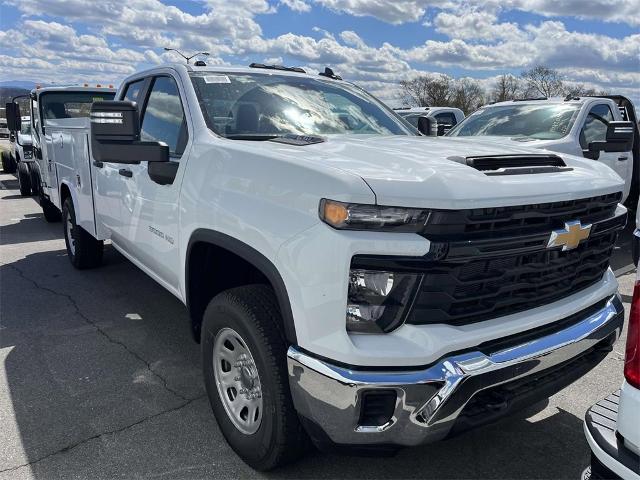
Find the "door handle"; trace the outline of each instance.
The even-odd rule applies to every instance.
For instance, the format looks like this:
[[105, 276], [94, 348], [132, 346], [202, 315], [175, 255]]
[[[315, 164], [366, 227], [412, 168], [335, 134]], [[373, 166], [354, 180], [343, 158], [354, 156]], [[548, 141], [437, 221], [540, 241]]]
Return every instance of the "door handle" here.
[[103, 162], [99, 161], [93, 161], [93, 165], [98, 168], [103, 168], [104, 165]]
[[131, 170], [127, 169], [120, 169], [119, 172], [119, 174], [126, 177], [131, 178], [133, 174]]
[[616, 160], [620, 161], [624, 161], [628, 160], [628, 157], [626, 156], [621, 156]]

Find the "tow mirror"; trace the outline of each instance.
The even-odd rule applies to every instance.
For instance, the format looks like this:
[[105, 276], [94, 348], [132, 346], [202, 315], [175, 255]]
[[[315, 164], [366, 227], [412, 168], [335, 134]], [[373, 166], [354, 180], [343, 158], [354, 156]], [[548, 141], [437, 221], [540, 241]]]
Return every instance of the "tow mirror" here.
[[139, 116], [136, 103], [127, 101], [105, 101], [92, 103], [91, 112], [91, 144], [94, 161], [101, 162], [127, 164], [136, 164], [142, 161], [153, 162], [169, 162], [169, 147], [161, 142], [140, 141], [140, 127]]
[[424, 116], [418, 117], [418, 125], [417, 127], [419, 132], [426, 136], [434, 136], [435, 132], [434, 131], [435, 124], [434, 120], [430, 117]]
[[596, 141], [589, 143], [588, 148], [589, 158], [598, 158], [601, 151], [608, 152], [626, 152], [632, 149], [636, 128], [632, 121], [610, 121], [607, 126], [605, 141]]
[[442, 136], [446, 134], [452, 127], [452, 125], [446, 124], [442, 124], [438, 123], [437, 126], [437, 134], [438, 136]]
[[10, 102], [5, 104], [5, 111], [7, 123], [7, 127], [10, 132], [19, 132], [21, 129], [21, 119], [20, 108], [18, 104], [14, 102]]

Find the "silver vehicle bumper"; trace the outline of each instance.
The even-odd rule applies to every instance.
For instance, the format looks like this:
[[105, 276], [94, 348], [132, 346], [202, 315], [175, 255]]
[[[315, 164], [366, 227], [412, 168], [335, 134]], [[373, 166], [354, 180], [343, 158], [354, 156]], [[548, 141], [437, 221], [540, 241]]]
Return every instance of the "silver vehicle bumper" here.
[[[452, 355], [428, 367], [417, 369], [364, 370], [334, 365], [291, 347], [288, 352], [288, 370], [291, 390], [295, 407], [315, 440], [328, 441], [334, 444], [363, 446], [380, 445], [410, 446], [439, 440], [457, 432], [507, 414], [511, 411], [546, 398], [581, 376], [602, 360], [621, 333], [624, 315], [622, 303], [617, 295], [578, 315], [545, 328], [500, 341], [493, 345], [482, 345], [474, 351]], [[395, 405], [390, 403], [392, 414], [380, 424], [365, 424], [361, 421], [365, 395], [382, 391], [395, 393]]]

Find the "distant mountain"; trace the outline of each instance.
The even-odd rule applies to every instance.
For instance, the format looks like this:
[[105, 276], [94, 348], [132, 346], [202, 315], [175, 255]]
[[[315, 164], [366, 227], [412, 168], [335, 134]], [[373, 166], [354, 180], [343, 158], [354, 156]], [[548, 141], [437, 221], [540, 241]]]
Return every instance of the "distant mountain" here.
[[11, 88], [17, 88], [29, 90], [33, 89], [39, 83], [41, 84], [42, 82], [37, 82], [26, 80], [10, 80], [6, 81], [0, 81], [0, 87]]

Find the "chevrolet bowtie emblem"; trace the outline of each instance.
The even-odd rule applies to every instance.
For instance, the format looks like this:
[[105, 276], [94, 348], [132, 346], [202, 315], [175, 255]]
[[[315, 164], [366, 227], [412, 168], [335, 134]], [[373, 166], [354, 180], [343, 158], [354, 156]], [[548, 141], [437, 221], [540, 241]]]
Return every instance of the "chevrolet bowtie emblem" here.
[[564, 251], [572, 250], [578, 247], [581, 242], [589, 238], [591, 231], [592, 225], [587, 225], [583, 226], [580, 221], [572, 221], [567, 223], [566, 221], [564, 229], [556, 230], [552, 232], [548, 242], [547, 248], [562, 247], [563, 252]]

